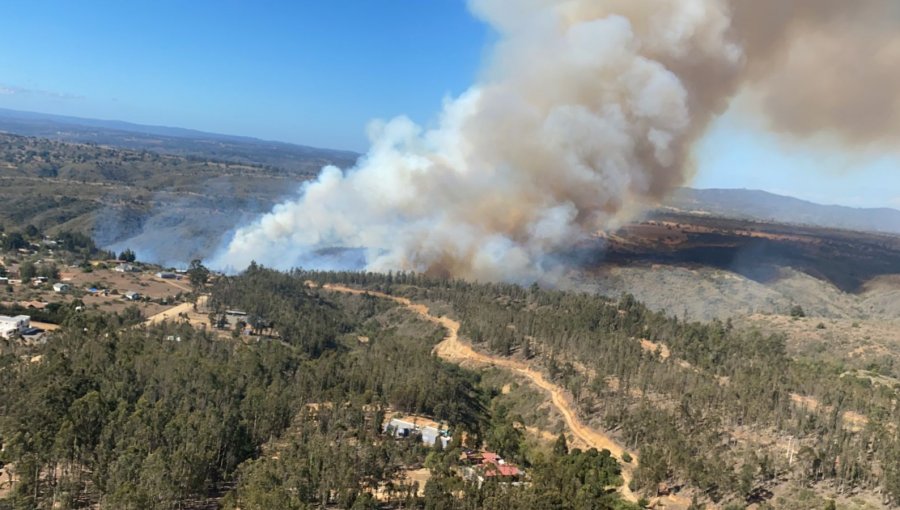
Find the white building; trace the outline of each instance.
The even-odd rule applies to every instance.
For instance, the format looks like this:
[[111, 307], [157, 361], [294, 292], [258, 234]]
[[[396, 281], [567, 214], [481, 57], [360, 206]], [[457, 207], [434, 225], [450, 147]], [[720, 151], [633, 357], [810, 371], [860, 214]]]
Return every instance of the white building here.
[[20, 333], [30, 328], [30, 317], [23, 315], [12, 317], [0, 315], [0, 336], [7, 339], [11, 338]]
[[394, 438], [406, 438], [417, 434], [423, 443], [432, 447], [439, 438], [442, 446], [446, 448], [451, 440], [448, 430], [430, 425], [421, 426], [411, 422], [400, 419], [392, 418], [384, 427], [384, 432], [391, 434]]
[[53, 286], [53, 290], [58, 293], [65, 293], [69, 291], [70, 290], [70, 286], [68, 284], [64, 283], [55, 283]]

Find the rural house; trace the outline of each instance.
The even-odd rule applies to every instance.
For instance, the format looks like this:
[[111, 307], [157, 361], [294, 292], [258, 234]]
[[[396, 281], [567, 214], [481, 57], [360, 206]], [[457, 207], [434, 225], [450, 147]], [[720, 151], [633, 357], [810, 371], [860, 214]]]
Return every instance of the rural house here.
[[516, 483], [522, 481], [525, 475], [524, 471], [514, 464], [507, 462], [497, 454], [489, 451], [477, 452], [467, 451], [460, 455], [460, 463], [464, 466], [463, 471], [465, 477], [470, 480], [477, 482], [479, 486], [486, 480], [496, 480], [505, 482]]
[[237, 329], [240, 323], [246, 324], [248, 319], [248, 315], [246, 312], [238, 310], [225, 310], [225, 320], [227, 323], [229, 328], [233, 329]]
[[431, 421], [427, 423], [420, 425], [408, 420], [393, 418], [384, 427], [384, 431], [396, 438], [405, 438], [418, 435], [425, 445], [432, 446], [440, 439], [441, 445], [446, 448], [451, 441], [451, 437], [448, 430]]
[[30, 316], [21, 315], [13, 317], [0, 315], [0, 335], [4, 338], [9, 339], [25, 331], [30, 328]]

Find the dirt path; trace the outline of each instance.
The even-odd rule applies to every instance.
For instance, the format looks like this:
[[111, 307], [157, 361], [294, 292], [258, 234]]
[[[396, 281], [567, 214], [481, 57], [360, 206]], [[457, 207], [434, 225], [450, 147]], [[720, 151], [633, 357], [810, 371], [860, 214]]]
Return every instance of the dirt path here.
[[[194, 311], [195, 303], [190, 302], [186, 302], [174, 306], [150, 317], [146, 320], [146, 324], [150, 325], [167, 320], [177, 320], [181, 314], [186, 314], [190, 323], [196, 327], [205, 328], [207, 325], [207, 318]], [[198, 309], [202, 309], [205, 305], [208, 298], [208, 295], [200, 295], [197, 300], [196, 305]]]
[[194, 304], [189, 302], [182, 303], [149, 317], [146, 321], [147, 324], [153, 324], [165, 321], [166, 320], [173, 320], [178, 318], [180, 314], [192, 312]]
[[187, 292], [192, 292], [192, 289], [171, 279], [165, 279], [155, 278], [154, 281], [168, 284], [182, 291]]
[[633, 476], [633, 470], [639, 461], [636, 453], [630, 453], [632, 459], [631, 463], [621, 462], [625, 449], [609, 436], [586, 425], [578, 416], [564, 390], [547, 379], [543, 374], [516, 360], [492, 356], [478, 352], [459, 340], [458, 334], [460, 326], [459, 322], [444, 316], [439, 317], [431, 315], [427, 306], [413, 303], [408, 299], [374, 291], [368, 291], [337, 285], [326, 284], [322, 288], [333, 291], [354, 294], [367, 294], [377, 297], [392, 300], [410, 309], [425, 319], [442, 326], [446, 329], [447, 335], [435, 348], [435, 353], [445, 360], [457, 363], [465, 362], [492, 365], [506, 369], [524, 376], [534, 385], [548, 393], [554, 406], [559, 410], [572, 434], [586, 444], [599, 450], [607, 449], [622, 463], [624, 483], [620, 490], [626, 500], [636, 503], [637, 499], [628, 486]]

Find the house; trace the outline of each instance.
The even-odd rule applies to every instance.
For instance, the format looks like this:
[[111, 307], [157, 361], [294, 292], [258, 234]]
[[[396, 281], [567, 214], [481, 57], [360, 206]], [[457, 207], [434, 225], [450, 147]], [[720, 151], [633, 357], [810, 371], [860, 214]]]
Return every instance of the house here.
[[516, 465], [507, 463], [501, 464], [486, 464], [482, 465], [483, 474], [486, 479], [501, 479], [514, 481], [518, 479], [523, 473]]
[[225, 320], [231, 329], [236, 329], [241, 322], [246, 324], [248, 315], [247, 313], [242, 311], [236, 310], [225, 310]]
[[131, 272], [135, 272], [135, 268], [132, 264], [128, 263], [124, 263], [117, 265], [114, 269], [114, 271], [119, 272], [126, 273]]
[[489, 451], [479, 452], [463, 452], [460, 456], [460, 463], [464, 466], [463, 471], [465, 477], [470, 480], [477, 482], [479, 486], [486, 480], [493, 480], [515, 484], [521, 482], [525, 475], [524, 471], [514, 464], [507, 462], [497, 454]]
[[154, 275], [158, 278], [163, 279], [177, 279], [177, 275], [175, 273], [169, 272], [159, 272]]
[[429, 423], [420, 425], [412, 421], [396, 418], [392, 418], [384, 427], [384, 432], [390, 434], [396, 438], [407, 438], [416, 435], [418, 435], [423, 443], [429, 446], [433, 446], [440, 439], [442, 447], [446, 448], [452, 439], [447, 429], [443, 428], [433, 422], [426, 420]]
[[141, 295], [137, 292], [133, 291], [129, 291], [124, 294], [125, 298], [130, 301], [136, 301], [141, 299]]
[[446, 449], [451, 439], [445, 430], [441, 430], [435, 427], [429, 426], [425, 426], [420, 429], [421, 438], [423, 443], [432, 447], [439, 439], [441, 442], [441, 446]]
[[70, 285], [65, 283], [58, 282], [53, 285], [53, 290], [58, 293], [65, 293], [69, 291], [70, 289]]
[[21, 315], [13, 317], [0, 315], [0, 335], [4, 338], [9, 339], [29, 329], [30, 327], [30, 316]]

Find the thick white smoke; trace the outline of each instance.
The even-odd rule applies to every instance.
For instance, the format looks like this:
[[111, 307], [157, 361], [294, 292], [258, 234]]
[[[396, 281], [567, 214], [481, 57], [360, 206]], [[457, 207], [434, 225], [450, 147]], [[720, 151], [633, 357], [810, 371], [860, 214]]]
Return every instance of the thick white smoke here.
[[[790, 0], [739, 0], [741, 8], [725, 0], [472, 0], [471, 9], [501, 35], [479, 83], [445, 105], [436, 129], [424, 130], [404, 117], [370, 127], [371, 151], [352, 169], [325, 168], [317, 180], [303, 185], [298, 199], [281, 204], [256, 222], [238, 230], [227, 249], [212, 263], [240, 270], [253, 260], [273, 268], [363, 266], [371, 270], [417, 270], [481, 280], [529, 281], [544, 278], [553, 268], [553, 256], [600, 229], [609, 229], [686, 181], [692, 144], [744, 83], [765, 84], [763, 68], [778, 69], [792, 36], [832, 25], [834, 20], [846, 15], [843, 2], [823, 1], [821, 13], [810, 0], [797, 0], [793, 11]], [[774, 17], [777, 27], [763, 24], [750, 3]], [[861, 0], [875, 12], [887, 2]], [[756, 41], [759, 30], [772, 32], [769, 39]]]

